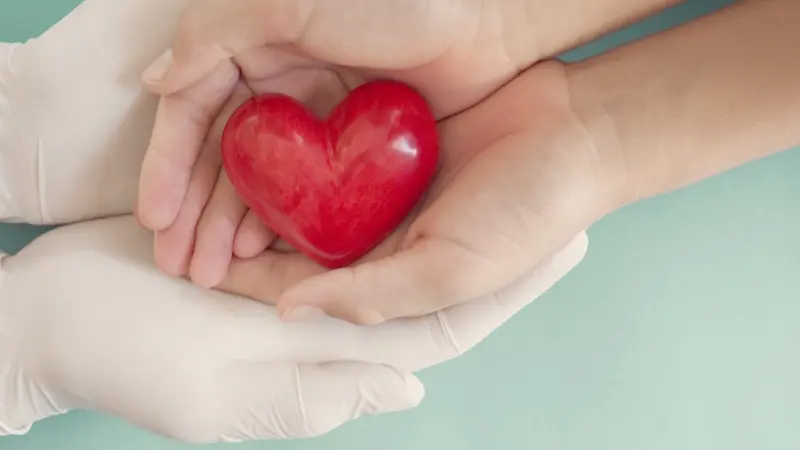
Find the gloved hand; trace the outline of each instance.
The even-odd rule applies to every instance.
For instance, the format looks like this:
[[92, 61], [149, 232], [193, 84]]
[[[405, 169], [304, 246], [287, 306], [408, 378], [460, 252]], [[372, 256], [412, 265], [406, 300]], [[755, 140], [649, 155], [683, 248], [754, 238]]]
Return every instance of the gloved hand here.
[[[380, 354], [379, 341], [348, 339], [325, 327], [282, 327], [273, 310], [254, 302], [198, 288], [184, 280], [165, 276], [152, 265], [152, 238], [130, 215], [65, 226], [45, 234], [14, 256], [4, 256], [0, 275], [0, 434], [25, 433], [34, 421], [78, 407], [114, 414], [149, 430], [186, 441], [205, 442], [316, 436], [359, 416], [414, 407], [423, 397], [423, 386], [408, 372], [369, 362], [343, 362]], [[430, 347], [425, 334], [412, 336], [408, 328], [405, 338]]]
[[587, 241], [584, 234], [530, 275], [492, 296], [423, 317], [366, 327], [324, 317], [309, 322], [282, 324], [271, 307], [216, 291], [205, 290], [185, 280], [164, 275], [152, 264], [151, 237], [130, 215], [65, 226], [45, 234], [14, 256], [5, 256], [0, 267], [0, 415], [0, 434], [25, 432], [34, 421], [75, 408], [90, 409], [114, 414], [155, 432], [183, 440], [201, 442], [316, 436], [362, 414], [400, 410], [418, 404], [424, 389], [409, 372], [437, 364], [464, 353], [569, 272], [584, 257]]
[[[89, 408], [109, 412], [158, 432], [190, 441], [315, 435], [363, 413], [410, 407], [420, 400], [423, 391], [415, 378], [381, 365], [361, 363], [298, 364], [303, 355], [297, 339], [279, 339], [288, 331], [276, 328], [274, 317], [250, 313], [251, 304], [212, 296], [213, 306], [200, 306], [180, 281], [157, 275], [154, 283], [124, 256], [145, 264], [150, 242], [142, 243], [131, 218], [67, 227], [51, 232], [16, 256], [4, 258], [0, 291], [0, 434], [24, 433], [33, 421], [74, 408]], [[137, 188], [139, 169], [155, 113], [156, 99], [141, 88], [139, 74], [147, 64], [167, 47], [186, 0], [88, 0], [43, 35], [24, 44], [0, 44], [0, 221], [55, 224], [131, 212]], [[298, 403], [298, 387], [304, 388], [302, 405]]]
[[151, 133], [157, 99], [141, 88], [140, 73], [149, 63], [169, 46], [179, 17], [189, 0], [87, 0], [61, 21], [39, 37], [22, 44], [0, 44], [0, 220], [41, 224], [65, 223], [95, 217], [130, 213], [135, 203], [140, 165]]

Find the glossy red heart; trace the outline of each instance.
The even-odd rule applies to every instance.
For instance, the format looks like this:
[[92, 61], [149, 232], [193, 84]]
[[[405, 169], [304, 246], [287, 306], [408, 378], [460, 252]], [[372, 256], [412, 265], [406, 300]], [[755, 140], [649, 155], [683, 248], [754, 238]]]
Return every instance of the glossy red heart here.
[[298, 101], [281, 94], [266, 94], [251, 98], [237, 109], [226, 124], [222, 139], [222, 158], [227, 175], [243, 201], [270, 228], [295, 248], [330, 269], [350, 265], [381, 242], [404, 220], [426, 191], [436, 171], [438, 163], [438, 136], [435, 119], [426, 102], [415, 90], [403, 84], [391, 81], [374, 81], [356, 88], [322, 121]]

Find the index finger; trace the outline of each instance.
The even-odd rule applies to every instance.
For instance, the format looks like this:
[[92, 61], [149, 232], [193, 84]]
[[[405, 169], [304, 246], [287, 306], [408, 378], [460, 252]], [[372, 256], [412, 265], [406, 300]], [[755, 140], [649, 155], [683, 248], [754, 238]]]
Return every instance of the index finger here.
[[232, 92], [240, 73], [232, 61], [224, 60], [208, 75], [187, 89], [162, 97], [157, 111], [151, 138], [141, 169], [137, 210], [140, 223], [151, 230], [163, 230], [170, 226], [176, 218], [188, 188], [194, 166], [211, 125]]

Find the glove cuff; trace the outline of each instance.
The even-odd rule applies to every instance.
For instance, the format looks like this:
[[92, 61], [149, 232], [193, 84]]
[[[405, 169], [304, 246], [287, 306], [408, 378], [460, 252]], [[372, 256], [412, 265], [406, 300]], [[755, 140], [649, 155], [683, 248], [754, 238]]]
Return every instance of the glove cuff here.
[[10, 256], [0, 251], [0, 436], [26, 434], [38, 420], [64, 412], [57, 407], [44, 389], [27, 375], [25, 369], [20, 347], [19, 329], [14, 326], [15, 315], [14, 310], [13, 293], [9, 296], [8, 275], [5, 266]]
[[17, 385], [18, 374], [15, 339], [11, 328], [10, 307], [8, 299], [2, 293], [5, 280], [5, 271], [3, 267], [7, 254], [0, 252], [0, 396], [3, 400], [0, 404], [0, 436], [9, 435], [19, 435], [27, 433], [31, 427], [31, 423], [19, 424], [16, 418], [19, 412], [17, 408], [19, 389]]

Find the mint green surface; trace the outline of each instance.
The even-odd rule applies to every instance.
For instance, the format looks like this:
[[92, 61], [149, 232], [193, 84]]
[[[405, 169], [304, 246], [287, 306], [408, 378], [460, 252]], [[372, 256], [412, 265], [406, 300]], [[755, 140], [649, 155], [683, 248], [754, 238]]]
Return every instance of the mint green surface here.
[[[421, 374], [429, 392], [423, 404], [413, 411], [357, 421], [325, 437], [312, 440], [221, 445], [212, 448], [302, 450], [534, 450], [800, 450], [800, 284], [800, 151], [796, 150], [744, 167], [677, 193], [630, 207], [611, 216], [591, 229], [589, 256], [567, 279], [466, 356]], [[0, 450], [173, 450], [194, 448], [154, 436], [107, 417], [86, 413], [74, 413], [40, 423], [24, 438], [0, 438]], [[0, 39], [22, 39], [39, 33], [76, 4], [77, 0], [0, 0]], [[579, 58], [707, 12], [728, 2], [697, 0], [568, 55]], [[0, 227], [0, 246], [16, 251], [33, 235], [30, 229]]]

